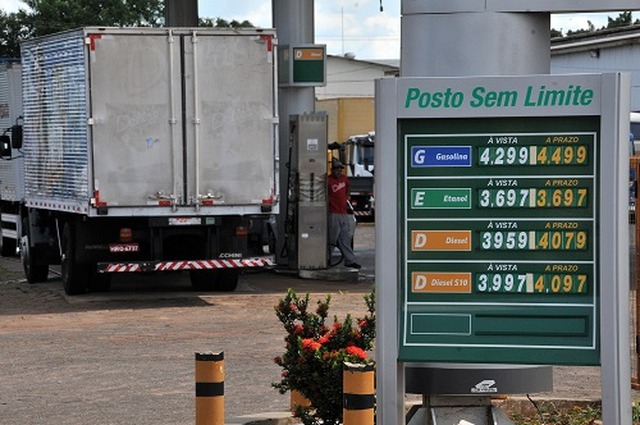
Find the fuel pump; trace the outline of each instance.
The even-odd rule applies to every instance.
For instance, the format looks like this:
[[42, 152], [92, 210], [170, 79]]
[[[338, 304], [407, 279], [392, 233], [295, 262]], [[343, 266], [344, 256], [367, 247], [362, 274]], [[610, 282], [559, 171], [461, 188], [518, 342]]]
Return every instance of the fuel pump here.
[[288, 264], [291, 269], [302, 270], [318, 270], [327, 268], [327, 195], [326, 191], [327, 165], [326, 153], [327, 149], [328, 119], [325, 112], [318, 112], [299, 115], [291, 115], [290, 120], [290, 157], [287, 199], [287, 213], [285, 226], [286, 236], [286, 247], [288, 255]]

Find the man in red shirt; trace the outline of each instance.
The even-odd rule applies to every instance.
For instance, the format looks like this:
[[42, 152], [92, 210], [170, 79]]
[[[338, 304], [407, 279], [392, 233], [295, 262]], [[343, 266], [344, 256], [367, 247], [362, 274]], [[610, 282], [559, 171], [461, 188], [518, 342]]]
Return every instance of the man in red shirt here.
[[327, 178], [328, 188], [329, 212], [329, 247], [331, 252], [333, 246], [337, 246], [342, 253], [344, 260], [344, 265], [351, 268], [360, 269], [361, 267], [357, 262], [351, 244], [353, 238], [354, 218], [350, 213], [348, 205], [350, 190], [350, 184], [348, 178], [343, 175], [344, 165], [335, 159], [332, 163], [331, 173]]

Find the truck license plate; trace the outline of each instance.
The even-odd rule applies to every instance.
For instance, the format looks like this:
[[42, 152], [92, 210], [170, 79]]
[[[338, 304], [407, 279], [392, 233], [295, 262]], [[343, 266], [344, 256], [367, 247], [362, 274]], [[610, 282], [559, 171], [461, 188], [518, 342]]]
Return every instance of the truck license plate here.
[[203, 220], [199, 217], [172, 217], [174, 218], [169, 218], [169, 225], [175, 226], [188, 225], [201, 225]]
[[109, 245], [109, 249], [111, 253], [137, 252], [139, 251], [139, 244], [137, 243], [118, 243], [116, 244], [111, 244]]

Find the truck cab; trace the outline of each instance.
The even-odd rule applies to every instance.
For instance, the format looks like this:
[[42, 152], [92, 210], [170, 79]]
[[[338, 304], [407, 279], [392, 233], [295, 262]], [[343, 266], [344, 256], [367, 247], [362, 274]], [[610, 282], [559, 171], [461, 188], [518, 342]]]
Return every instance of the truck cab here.
[[331, 158], [337, 158], [345, 165], [347, 176], [350, 180], [351, 186], [351, 203], [356, 220], [365, 221], [373, 221], [375, 208], [374, 189], [374, 150], [375, 132], [372, 131], [366, 134], [354, 135], [350, 136], [344, 143], [332, 143], [329, 147], [331, 154]]

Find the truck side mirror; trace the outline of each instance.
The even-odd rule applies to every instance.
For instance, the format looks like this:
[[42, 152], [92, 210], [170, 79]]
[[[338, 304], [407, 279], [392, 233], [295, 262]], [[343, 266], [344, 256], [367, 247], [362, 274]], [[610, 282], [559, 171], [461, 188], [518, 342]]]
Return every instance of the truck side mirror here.
[[4, 159], [5, 158], [10, 158], [11, 156], [11, 140], [8, 135], [3, 135], [1, 136], [0, 137], [0, 157]]
[[21, 125], [15, 125], [11, 127], [12, 139], [12, 147], [15, 149], [20, 149], [22, 148], [23, 136], [23, 129]]

